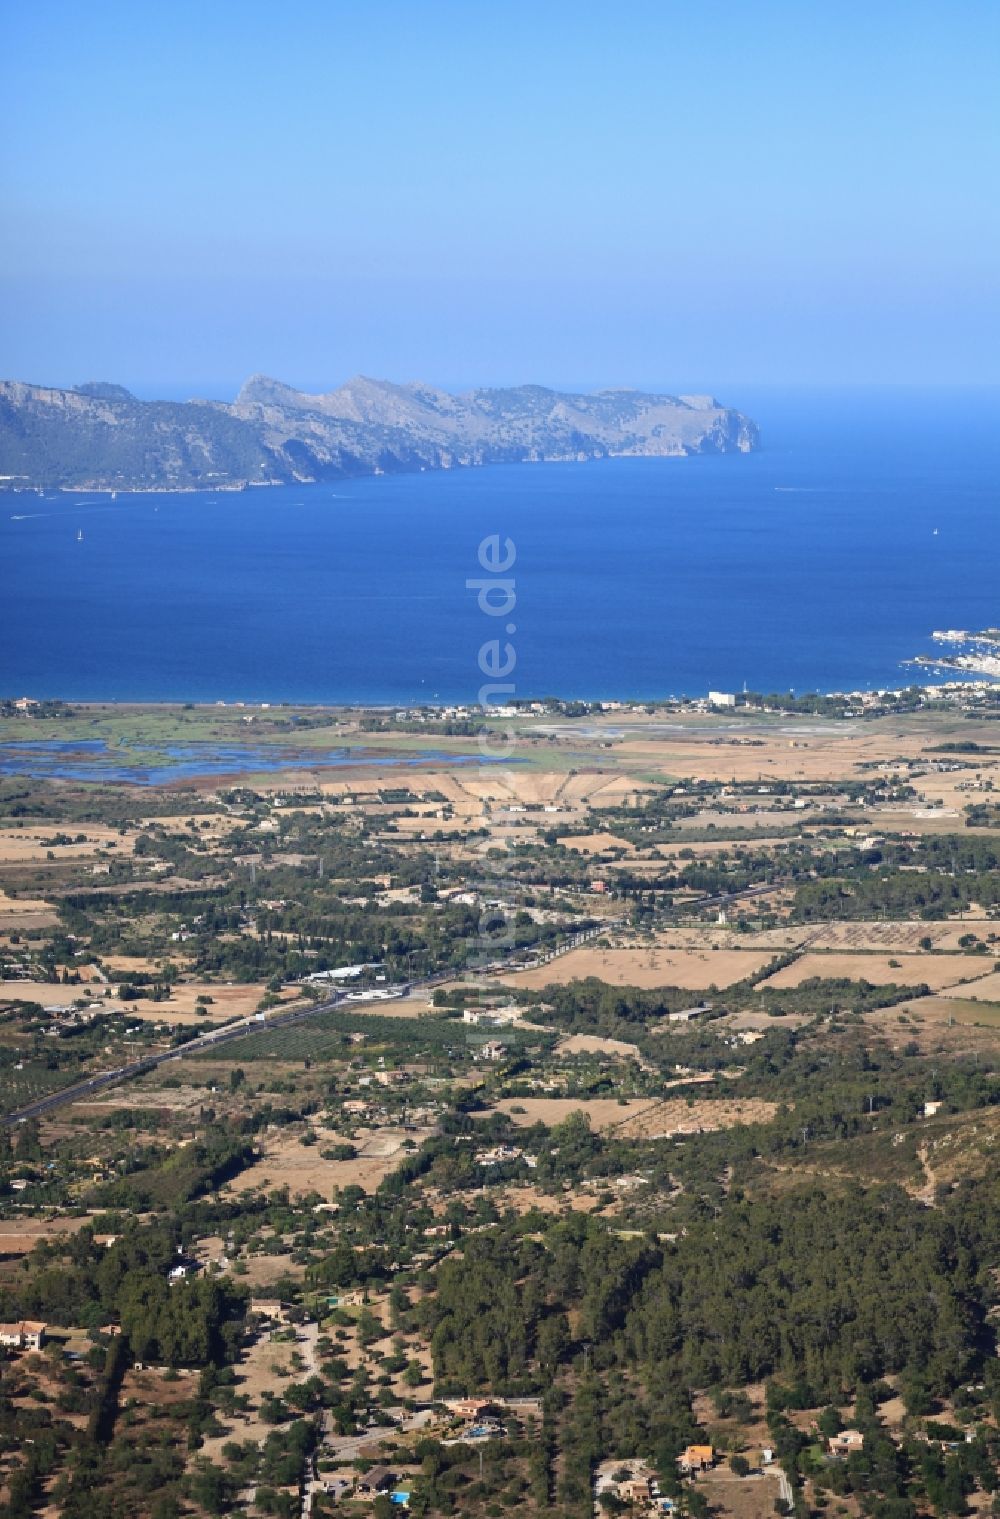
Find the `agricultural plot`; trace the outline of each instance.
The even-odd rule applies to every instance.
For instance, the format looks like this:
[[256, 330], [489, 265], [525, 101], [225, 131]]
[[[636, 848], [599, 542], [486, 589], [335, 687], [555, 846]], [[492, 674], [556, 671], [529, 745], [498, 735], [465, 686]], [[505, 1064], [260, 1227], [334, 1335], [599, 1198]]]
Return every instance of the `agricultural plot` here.
[[422, 815], [414, 817], [400, 817], [393, 820], [393, 831], [397, 834], [418, 840], [432, 838], [436, 833], [451, 834], [460, 834], [466, 832], [472, 826], [468, 817], [456, 817], [444, 819], [430, 815]]
[[44, 899], [12, 896], [0, 889], [0, 932], [9, 932], [34, 927], [39, 928], [51, 926], [58, 921], [54, 905]]
[[64, 985], [57, 982], [51, 982], [15, 979], [0, 980], [0, 1006], [17, 1002], [34, 1003], [44, 1008], [70, 1007], [77, 1002], [91, 1002], [103, 996], [104, 988], [99, 982], [86, 982], [75, 985]]
[[711, 1512], [721, 1519], [770, 1519], [776, 1511], [776, 1502], [782, 1497], [777, 1473], [765, 1472], [753, 1477], [739, 1478], [724, 1469], [719, 1469], [698, 1478], [697, 1490], [708, 1502]]
[[813, 931], [808, 928], [795, 925], [784, 925], [762, 930], [756, 930], [750, 935], [720, 924], [671, 924], [656, 935], [655, 944], [657, 949], [745, 950], [751, 947], [756, 951], [768, 950], [769, 955], [776, 955], [803, 945]]
[[676, 1135], [711, 1132], [749, 1124], [769, 1122], [777, 1112], [778, 1104], [760, 1099], [744, 1099], [724, 1098], [691, 1100], [679, 1097], [647, 1105], [628, 1118], [616, 1132], [622, 1137], [649, 1140]]
[[73, 1069], [49, 1070], [39, 1061], [24, 1057], [22, 1069], [17, 1069], [17, 1063], [7, 1065], [0, 1070], [0, 1084], [2, 1091], [0, 1102], [0, 1112], [5, 1113], [22, 1107], [38, 1099], [72, 1084], [80, 1074]]
[[[107, 954], [100, 957], [102, 966], [106, 972], [121, 972], [125, 975], [150, 975], [157, 977], [162, 968], [160, 962], [154, 957], [130, 954]], [[176, 950], [172, 947], [170, 959], [175, 964], [183, 960], [184, 956], [183, 946], [178, 946]]]
[[[962, 813], [964, 797], [959, 805], [939, 807], [933, 806], [919, 806], [886, 810], [878, 815], [879, 827], [888, 833], [899, 832], [930, 836], [954, 833], [962, 827]], [[970, 828], [969, 832], [979, 831]]]
[[555, 1194], [543, 1191], [530, 1185], [507, 1186], [497, 1190], [494, 1199], [500, 1211], [511, 1210], [519, 1216], [536, 1211], [549, 1215], [558, 1216], [578, 1212], [587, 1213], [601, 1211], [599, 1199], [594, 1192], [576, 1189], [568, 1193]]
[[224, 1187], [223, 1191], [234, 1195], [286, 1185], [292, 1198], [318, 1193], [329, 1200], [337, 1190], [356, 1185], [370, 1193], [409, 1154], [434, 1132], [428, 1128], [385, 1127], [376, 1130], [360, 1129], [353, 1140], [356, 1156], [342, 1160], [324, 1159], [324, 1148], [345, 1143], [341, 1133], [316, 1128], [316, 1144], [304, 1145], [302, 1132], [292, 1133], [284, 1129], [270, 1131], [264, 1136], [261, 1158]]
[[584, 1113], [594, 1130], [600, 1132], [616, 1127], [633, 1114], [649, 1106], [649, 1099], [624, 1099], [604, 1098], [576, 1099], [547, 1097], [535, 1098], [500, 1099], [495, 1105], [496, 1110], [507, 1114], [516, 1126], [529, 1127], [539, 1122], [551, 1127], [563, 1121], [573, 1113]]
[[205, 1100], [205, 1086], [181, 1084], [176, 1086], [158, 1084], [158, 1079], [162, 1080], [164, 1069], [175, 1070], [179, 1068], [172, 1065], [134, 1082], [110, 1089], [106, 1095], [82, 1100], [72, 1105], [71, 1111], [74, 1116], [89, 1115], [96, 1113], [104, 1115], [116, 1109], [156, 1109], [168, 1113], [183, 1113], [199, 1108]]
[[934, 992], [954, 984], [964, 976], [973, 977], [985, 970], [982, 961], [972, 956], [940, 956], [902, 953], [897, 956], [809, 951], [759, 985], [758, 990], [793, 988], [812, 978], [842, 978], [854, 981], [865, 980], [874, 985], [918, 986], [925, 983]]
[[[709, 858], [722, 852], [732, 851], [734, 840], [724, 837], [709, 839], [681, 839], [659, 842], [654, 846], [657, 859], [676, 860], [683, 850], [685, 858], [692, 856], [699, 859]], [[772, 839], [768, 837], [755, 837], [751, 831], [744, 836], [740, 834], [739, 847], [742, 852], [767, 850], [773, 847]]]
[[30, 1253], [41, 1240], [51, 1240], [74, 1233], [92, 1222], [93, 1215], [81, 1213], [77, 1216], [52, 1219], [30, 1218], [0, 1219], [0, 1257], [26, 1255]]
[[967, 998], [974, 1001], [983, 1001], [989, 1003], [1000, 1003], [1000, 970], [990, 970], [985, 974], [973, 980], [955, 986], [942, 988], [942, 995], [948, 997]]
[[[307, 1058], [314, 1061], [342, 1057], [349, 1046], [351, 1035], [362, 1035], [368, 1045], [392, 1044], [394, 1051], [415, 1054], [423, 1052], [459, 1055], [467, 1049], [467, 1031], [461, 1023], [443, 1018], [400, 1018], [332, 1011], [318, 1015], [307, 1023], [286, 1028], [249, 1033], [245, 1038], [236, 1040], [226, 1046], [226, 1058], [236, 1063], [255, 1061], [301, 1062]], [[207, 1051], [192, 1057], [199, 1061], [219, 1060], [219, 1051]]]
[[970, 996], [963, 997], [949, 993], [921, 999], [917, 1002], [903, 1005], [903, 1011], [929, 1024], [941, 1025], [964, 1024], [995, 1028], [1000, 1027], [1000, 999], [994, 1002], [973, 1000]]
[[932, 995], [910, 1002], [904, 1002], [883, 1010], [874, 1010], [863, 1015], [865, 1023], [894, 1051], [917, 1051], [934, 1059], [995, 1059], [1000, 1018], [1000, 1003], [984, 1003]]
[[750, 810], [734, 812], [706, 809], [691, 816], [679, 818], [674, 826], [682, 833], [711, 829], [740, 835], [762, 831], [789, 833], [800, 833], [803, 821], [801, 813], [787, 808], [778, 810]]
[[[33, 1002], [44, 1008], [68, 1008], [78, 1003], [87, 1004], [98, 1002], [109, 1012], [127, 1012], [129, 1017], [159, 1024], [189, 1025], [205, 1021], [218, 1023], [250, 1014], [255, 1010], [266, 991], [264, 983], [250, 983], [228, 986], [205, 982], [176, 983], [165, 1001], [139, 995], [122, 1004], [117, 986], [109, 987], [95, 976], [74, 986], [59, 983], [13, 980], [0, 981], [0, 1003], [15, 1001]], [[283, 994], [283, 1000], [294, 1001], [297, 994], [292, 989]]]
[[529, 1126], [541, 1122], [550, 1127], [563, 1121], [573, 1113], [584, 1112], [596, 1132], [613, 1131], [621, 1137], [652, 1139], [678, 1134], [705, 1132], [769, 1120], [777, 1110], [777, 1104], [757, 1099], [688, 1099], [679, 1097], [652, 1102], [647, 1098], [619, 1100], [615, 1099], [527, 1098], [499, 1100], [495, 1108], [508, 1114], [517, 1126]]
[[939, 921], [837, 922], [826, 924], [809, 932], [809, 947], [818, 950], [835, 950], [916, 953], [927, 947], [922, 942], [928, 938], [933, 951], [960, 951], [960, 940], [970, 932], [985, 940], [991, 932], [1000, 932], [1000, 926], [993, 920], [966, 915], [961, 919]]
[[[769, 1008], [749, 1009], [727, 1014], [715, 1023], [713, 1027], [736, 1033], [762, 1033], [775, 1028], [790, 1029], [799, 1028], [810, 1021], [812, 1014], [804, 1012], [798, 1013], [781, 1009], [780, 1018], [776, 1018]], [[650, 1032], [669, 1033], [676, 1029], [676, 1025], [670, 1024], [665, 1020], [652, 1028]]]
[[603, 949], [595, 946], [574, 950], [545, 965], [527, 971], [514, 973], [503, 978], [508, 985], [535, 991], [551, 984], [566, 984], [574, 980], [595, 977], [611, 985], [647, 988], [670, 986], [701, 991], [713, 986], [724, 988], [760, 971], [773, 956], [769, 950], [669, 950], [658, 947], [617, 949]]
[[633, 1059], [642, 1063], [641, 1053], [635, 1045], [618, 1039], [584, 1034], [575, 1034], [567, 1037], [560, 1039], [553, 1052], [556, 1056], [570, 1056], [582, 1054], [604, 1055], [613, 1058], [624, 1058]]
[[30, 828], [0, 828], [0, 866], [44, 862], [51, 857], [59, 861], [93, 857], [101, 849], [124, 857], [133, 855], [137, 836], [133, 831], [123, 834], [116, 828], [98, 824], [88, 824], [82, 827], [59, 828], [53, 825], [34, 826]]
[[180, 815], [149, 816], [144, 819], [145, 826], [159, 828], [168, 833], [181, 835], [195, 831], [201, 840], [213, 845], [218, 844], [243, 825], [241, 819], [225, 814], [214, 813], [207, 815], [190, 816]]
[[[250, 983], [228, 986], [203, 982], [175, 983], [168, 1001], [154, 1001], [140, 997], [128, 1002], [128, 1011], [147, 1021], [159, 1023], [187, 1025], [205, 1020], [218, 1023], [249, 1015], [257, 1008], [267, 989], [263, 983]], [[290, 1004], [298, 1000], [294, 989], [288, 989], [280, 995], [282, 1001]], [[208, 1002], [198, 1002], [199, 997], [211, 998]]]
[[304, 1276], [305, 1268], [301, 1262], [297, 1262], [288, 1254], [275, 1251], [255, 1250], [247, 1253], [243, 1259], [247, 1269], [245, 1274], [240, 1277], [247, 1285], [265, 1295], [272, 1289], [274, 1284], [284, 1279], [300, 1279]]
[[635, 854], [636, 845], [610, 832], [605, 831], [582, 835], [568, 835], [560, 838], [558, 842], [566, 848], [585, 855], [597, 855], [615, 852], [626, 855]]

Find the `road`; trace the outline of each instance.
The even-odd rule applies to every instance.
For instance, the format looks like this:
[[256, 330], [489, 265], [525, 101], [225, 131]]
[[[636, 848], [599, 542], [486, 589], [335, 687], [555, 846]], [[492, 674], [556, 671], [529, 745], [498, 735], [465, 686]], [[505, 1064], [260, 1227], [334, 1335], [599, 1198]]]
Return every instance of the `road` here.
[[[305, 1363], [304, 1380], [320, 1375], [318, 1344], [320, 1328], [316, 1321], [298, 1327], [296, 1331], [296, 1342]], [[310, 1519], [316, 1493], [324, 1488], [319, 1479], [316, 1454], [312, 1453], [306, 1457], [302, 1479], [300, 1515], [302, 1519]], [[330, 1414], [326, 1408], [319, 1413], [319, 1443], [321, 1444], [329, 1432]]]
[[[268, 1015], [254, 1014], [198, 1036], [179, 1046], [94, 1075], [10, 1112], [0, 1122], [13, 1125], [85, 1099], [169, 1063], [217, 1048], [254, 1032], [282, 1029], [346, 1006], [364, 1011], [366, 1004], [350, 1000], [350, 993], [338, 992], [327, 999], [293, 1011]], [[657, 917], [665, 919], [679, 912], [701, 911], [768, 894], [786, 883], [779, 881], [734, 893], [702, 898], [667, 910]], [[521, 969], [545, 964], [560, 955], [578, 947], [614, 927], [620, 927], [628, 922], [628, 914], [602, 920], [600, 925], [570, 936], [557, 951], [548, 950], [528, 963], [518, 962]], [[401, 996], [432, 989], [446, 981], [455, 979], [456, 971], [446, 971], [411, 982]], [[481, 974], [493, 974], [515, 968], [508, 962], [498, 959], [476, 969]]]
[[292, 1012], [262, 1018], [252, 1015], [203, 1034], [171, 1050], [157, 1053], [98, 1074], [48, 1095], [9, 1114], [3, 1121], [8, 1124], [17, 1123], [83, 1099], [98, 1092], [153, 1070], [164, 1064], [218, 1047], [255, 1031], [283, 1028], [343, 1005], [345, 994], [339, 993], [334, 997]]

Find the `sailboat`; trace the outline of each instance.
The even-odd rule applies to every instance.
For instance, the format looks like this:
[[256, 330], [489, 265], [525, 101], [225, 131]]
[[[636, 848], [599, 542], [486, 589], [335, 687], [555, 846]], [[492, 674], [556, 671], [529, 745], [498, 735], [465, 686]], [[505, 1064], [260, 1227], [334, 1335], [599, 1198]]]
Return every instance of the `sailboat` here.
[[77, 536], [77, 542], [83, 542], [83, 533], [82, 529], [78, 529]]

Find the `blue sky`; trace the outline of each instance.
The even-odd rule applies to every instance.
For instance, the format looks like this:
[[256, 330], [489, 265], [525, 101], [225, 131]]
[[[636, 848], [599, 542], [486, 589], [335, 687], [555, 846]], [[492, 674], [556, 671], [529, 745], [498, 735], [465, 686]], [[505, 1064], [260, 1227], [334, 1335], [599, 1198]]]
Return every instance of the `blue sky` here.
[[264, 371], [305, 386], [329, 386], [356, 372], [450, 384], [516, 381], [730, 387], [744, 383], [995, 383], [998, 375], [1000, 8], [994, 0], [732, 1], [722, 4], [512, 0], [288, 0], [288, 4], [41, 0], [0, 11], [4, 75], [0, 169], [5, 234], [0, 241], [0, 374], [54, 383], [113, 377], [149, 393], [231, 392], [249, 372]]

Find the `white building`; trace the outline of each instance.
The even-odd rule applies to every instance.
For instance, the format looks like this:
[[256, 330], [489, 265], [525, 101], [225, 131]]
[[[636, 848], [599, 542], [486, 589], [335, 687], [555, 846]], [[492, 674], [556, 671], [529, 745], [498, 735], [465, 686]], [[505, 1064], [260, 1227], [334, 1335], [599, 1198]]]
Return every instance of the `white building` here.
[[0, 1346], [10, 1349], [25, 1350], [40, 1350], [44, 1342], [47, 1325], [43, 1322], [29, 1321], [23, 1321], [16, 1323], [0, 1324]]
[[463, 1022], [470, 1025], [476, 1025], [488, 1027], [501, 1027], [516, 1022], [520, 1014], [520, 1009], [516, 1006], [504, 1008], [488, 1009], [464, 1008], [463, 1013]]
[[488, 1041], [480, 1047], [474, 1058], [481, 1060], [498, 1061], [505, 1057], [506, 1051], [504, 1044], [495, 1041]]
[[709, 691], [708, 696], [708, 704], [714, 707], [733, 708], [736, 706], [736, 698], [735, 694], [716, 691]]

